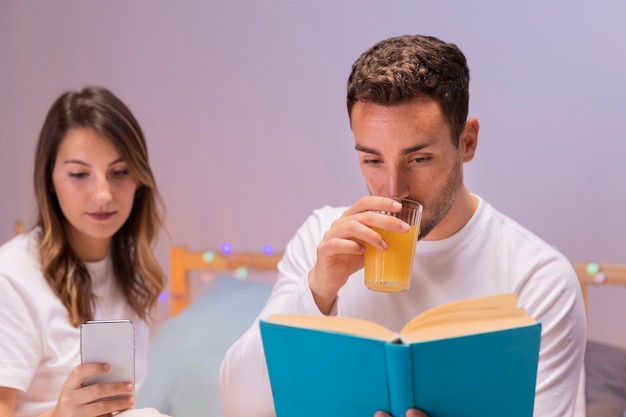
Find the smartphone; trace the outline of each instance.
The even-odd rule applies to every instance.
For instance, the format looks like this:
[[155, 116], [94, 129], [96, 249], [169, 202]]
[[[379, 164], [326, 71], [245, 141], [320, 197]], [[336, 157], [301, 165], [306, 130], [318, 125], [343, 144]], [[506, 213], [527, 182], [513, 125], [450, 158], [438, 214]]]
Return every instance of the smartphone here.
[[131, 320], [97, 320], [83, 322], [80, 327], [80, 339], [81, 363], [97, 362], [110, 364], [110, 369], [108, 373], [87, 378], [82, 385], [91, 385], [97, 383], [120, 382], [135, 382], [135, 326]]

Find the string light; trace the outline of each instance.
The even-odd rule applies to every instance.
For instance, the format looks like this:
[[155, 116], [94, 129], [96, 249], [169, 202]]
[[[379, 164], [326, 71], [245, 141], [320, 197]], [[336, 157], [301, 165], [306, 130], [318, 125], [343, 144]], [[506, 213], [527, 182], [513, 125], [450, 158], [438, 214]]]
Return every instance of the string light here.
[[233, 252], [233, 248], [232, 244], [228, 242], [224, 242], [221, 246], [221, 250], [224, 255], [228, 255], [232, 253]]
[[247, 278], [248, 274], [248, 269], [244, 267], [239, 267], [234, 271], [234, 275], [237, 279], [244, 280]]
[[596, 283], [601, 284], [605, 282], [607, 278], [605, 274], [606, 273], [600, 272], [593, 277], [593, 281]]
[[[233, 271], [234, 278], [241, 280], [246, 280], [249, 274], [249, 269], [245, 267], [239, 267]], [[215, 261], [217, 255], [215, 251], [209, 251], [202, 253], [202, 258], [205, 263], [210, 264]], [[229, 242], [224, 242], [221, 246], [221, 253], [224, 255], [229, 255], [233, 254], [233, 245]], [[269, 244], [264, 244], [261, 249], [262, 254], [267, 255], [271, 255], [275, 253], [273, 246]], [[158, 303], [164, 303], [170, 300], [170, 294], [168, 291], [164, 291], [158, 295]], [[211, 281], [214, 275], [213, 273], [205, 273], [200, 276], [200, 280], [205, 284]]]
[[586, 273], [593, 277], [592, 278], [593, 282], [600, 284], [606, 282], [607, 278], [605, 273], [600, 270], [600, 265], [594, 262], [591, 262], [586, 265]]
[[202, 257], [204, 262], [207, 263], [211, 263], [214, 261], [215, 257], [215, 252], [213, 251], [207, 251], [203, 253]]
[[262, 253], [266, 255], [270, 255], [274, 253], [274, 250], [272, 246], [268, 244], [264, 244], [262, 248]]
[[596, 275], [599, 271], [600, 268], [598, 264], [594, 262], [591, 262], [586, 265], [586, 272], [590, 275]]

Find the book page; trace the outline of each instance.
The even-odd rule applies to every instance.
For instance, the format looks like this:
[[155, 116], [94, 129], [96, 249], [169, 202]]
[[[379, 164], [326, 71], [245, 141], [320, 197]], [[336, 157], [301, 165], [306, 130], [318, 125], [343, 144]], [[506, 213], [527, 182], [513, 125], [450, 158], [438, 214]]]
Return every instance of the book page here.
[[383, 326], [373, 322], [361, 319], [343, 317], [327, 316], [282, 315], [276, 314], [268, 317], [264, 321], [296, 327], [328, 331], [346, 334], [356, 336], [387, 341], [391, 341], [398, 338], [397, 334]]
[[441, 339], [471, 335], [531, 325], [535, 324], [536, 320], [527, 316], [517, 316], [519, 317], [491, 318], [474, 321], [470, 321], [450, 323], [440, 323], [428, 326], [418, 328], [410, 332], [402, 333], [402, 340], [406, 343]]
[[492, 319], [502, 319], [509, 318], [514, 319], [518, 317], [526, 317], [525, 309], [517, 308], [507, 308], [489, 309], [471, 310], [444, 312], [443, 314], [431, 315], [424, 317], [419, 316], [407, 323], [400, 332], [402, 334], [413, 332], [426, 327], [437, 325], [446, 325], [482, 321]]
[[436, 316], [450, 312], [457, 311], [466, 311], [489, 310], [513, 308], [517, 308], [517, 295], [514, 293], [507, 293], [503, 294], [493, 295], [460, 300], [440, 305], [432, 308], [422, 313], [410, 321], [425, 320], [427, 317]]
[[457, 301], [438, 306], [424, 312], [408, 322], [400, 332], [400, 336], [396, 333], [376, 323], [361, 319], [329, 316], [275, 315], [268, 317], [266, 321], [289, 326], [329, 331], [391, 342], [399, 340], [408, 341], [429, 340], [471, 334], [520, 326], [535, 323], [534, 319], [527, 317], [524, 310], [516, 306], [517, 298], [515, 293], [503, 294], [469, 299]]
[[427, 340], [473, 334], [534, 324], [535, 320], [527, 316], [524, 309], [517, 307], [517, 296], [514, 292], [451, 302], [431, 309], [417, 316], [404, 326], [400, 333], [404, 339], [411, 341]]

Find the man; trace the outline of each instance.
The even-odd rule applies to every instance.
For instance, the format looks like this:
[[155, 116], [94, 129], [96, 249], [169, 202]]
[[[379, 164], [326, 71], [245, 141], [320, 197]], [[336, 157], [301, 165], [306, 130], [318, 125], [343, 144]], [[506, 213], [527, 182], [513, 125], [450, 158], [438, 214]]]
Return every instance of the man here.
[[[368, 50], [354, 63], [348, 82], [347, 107], [361, 169], [371, 195], [363, 197], [348, 208], [325, 207], [313, 212], [289, 243], [279, 267], [279, 276], [273, 292], [261, 314], [261, 319], [273, 313], [350, 316], [374, 321], [397, 331], [411, 318], [427, 309], [450, 301], [499, 293], [517, 292], [519, 305], [543, 324], [534, 413], [542, 417], [584, 416], [584, 392], [581, 384], [586, 328], [584, 308], [577, 279], [569, 262], [549, 245], [495, 209], [464, 186], [463, 164], [473, 159], [478, 141], [479, 123], [475, 117], [468, 118], [469, 72], [464, 54], [454, 45], [426, 36], [401, 36], [382, 41]], [[376, 211], [400, 211], [391, 197], [404, 197], [421, 202], [424, 208], [420, 238], [416, 250], [411, 288], [403, 294], [386, 294], [367, 290], [363, 283], [364, 242], [384, 249], [386, 244], [372, 227], [403, 232], [409, 229], [406, 223]], [[221, 368], [222, 406], [226, 417], [250, 417], [275, 415], [257, 321], [228, 351]], [[424, 416], [418, 410], [409, 410], [408, 416]]]

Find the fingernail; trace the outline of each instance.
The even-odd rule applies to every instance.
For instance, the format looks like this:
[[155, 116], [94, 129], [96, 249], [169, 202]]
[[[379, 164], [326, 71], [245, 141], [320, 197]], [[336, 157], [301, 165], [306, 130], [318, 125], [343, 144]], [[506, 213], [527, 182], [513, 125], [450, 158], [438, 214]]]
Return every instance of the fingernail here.
[[402, 203], [398, 202], [399, 201], [394, 201], [393, 203], [393, 207], [397, 209], [401, 209], [402, 207]]
[[126, 390], [130, 392], [134, 391], [133, 390], [133, 385], [132, 383], [128, 383], [127, 385], [126, 383]]

